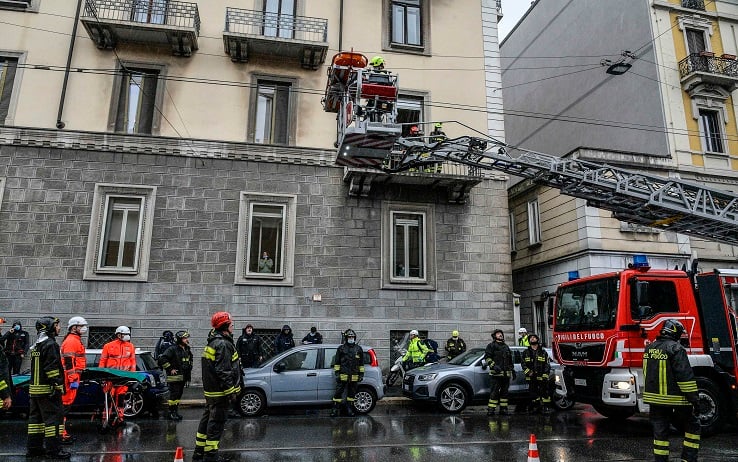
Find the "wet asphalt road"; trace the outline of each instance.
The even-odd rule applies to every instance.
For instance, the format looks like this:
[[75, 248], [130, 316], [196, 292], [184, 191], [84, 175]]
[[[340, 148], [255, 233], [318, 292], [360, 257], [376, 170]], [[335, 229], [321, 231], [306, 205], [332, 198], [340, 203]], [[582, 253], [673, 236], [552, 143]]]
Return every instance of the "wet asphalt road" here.
[[[236, 461], [445, 461], [527, 461], [530, 433], [536, 434], [541, 461], [650, 461], [652, 439], [648, 419], [636, 416], [623, 422], [613, 422], [598, 415], [589, 406], [577, 405], [573, 410], [546, 416], [512, 415], [508, 417], [487, 418], [484, 407], [474, 406], [455, 416], [438, 413], [430, 407], [378, 405], [370, 416], [330, 418], [327, 410], [278, 411], [256, 419], [229, 419], [219, 448]], [[126, 428], [104, 435], [98, 433], [96, 424], [81, 416], [72, 419], [73, 433], [79, 440], [70, 447], [74, 461], [121, 462], [126, 461], [171, 462], [177, 446], [185, 447], [185, 461], [191, 460], [195, 432], [202, 409], [194, 407], [180, 410], [186, 419], [179, 423], [143, 418], [129, 421]], [[26, 424], [22, 419], [2, 418], [0, 422], [0, 461], [24, 461]], [[735, 444], [736, 430], [732, 429], [717, 436], [704, 439], [700, 461], [738, 461], [738, 448]], [[674, 444], [679, 442], [675, 434], [672, 440], [672, 460], [680, 460]]]

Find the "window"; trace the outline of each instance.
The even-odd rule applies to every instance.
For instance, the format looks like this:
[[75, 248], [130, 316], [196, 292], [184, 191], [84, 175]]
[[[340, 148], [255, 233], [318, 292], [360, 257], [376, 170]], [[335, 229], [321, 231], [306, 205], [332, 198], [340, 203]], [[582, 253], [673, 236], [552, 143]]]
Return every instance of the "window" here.
[[391, 24], [391, 39], [392, 43], [418, 46], [422, 45], [421, 24], [421, 0], [403, 0], [401, 1], [392, 1]]
[[[421, 124], [425, 120], [424, 113], [424, 98], [420, 96], [402, 95], [398, 97], [397, 104], [397, 115], [396, 122], [399, 124], [403, 124], [402, 133], [403, 136], [408, 136], [411, 124]], [[422, 125], [418, 127], [424, 132]]]
[[296, 197], [289, 195], [267, 195], [255, 193], [241, 193], [238, 244], [235, 284], [293, 285], [293, 269], [296, 210]]
[[146, 281], [148, 274], [149, 255], [156, 187], [97, 184], [95, 190], [85, 266], [85, 279], [123, 280]]
[[433, 217], [433, 206], [421, 206], [401, 204], [383, 203], [382, 227], [383, 249], [383, 283], [385, 288], [406, 288], [433, 289], [435, 285], [435, 262], [434, 241], [432, 229]]
[[164, 66], [122, 63], [114, 83], [109, 127], [111, 131], [133, 134], [158, 134], [160, 125], [161, 115], [160, 109], [162, 105], [164, 93], [163, 87]]
[[540, 244], [542, 240], [541, 233], [540, 223], [539, 204], [537, 199], [528, 202], [528, 225], [529, 241], [530, 245]]
[[718, 111], [703, 109], [699, 109], [699, 126], [703, 149], [707, 152], [725, 153], [721, 127], [722, 121]]
[[38, 12], [40, 0], [0, 0], [0, 9], [16, 10], [30, 12]]
[[510, 211], [509, 216], [510, 239], [510, 244], [511, 252], [517, 251], [516, 240], [515, 213]]
[[[102, 349], [105, 344], [116, 338], [115, 332], [118, 326], [89, 326], [88, 331], [88, 336], [87, 349]], [[96, 360], [91, 365], [89, 359], [87, 363], [91, 366], [96, 367], [99, 361], [99, 355], [96, 355]]]
[[641, 301], [640, 307], [637, 302], [637, 296], [636, 284], [637, 280], [633, 280], [630, 285], [631, 303], [631, 315], [633, 320], [650, 318], [660, 313], [679, 313], [679, 305], [676, 292], [676, 287], [673, 281], [663, 280], [648, 280], [647, 283], [646, 299]]
[[308, 350], [291, 353], [279, 362], [285, 365], [285, 371], [312, 370], [317, 368], [317, 360], [319, 349], [312, 349]]
[[288, 81], [265, 79], [257, 79], [256, 87], [252, 93], [252, 101], [256, 101], [250, 108], [251, 114], [249, 126], [249, 141], [266, 144], [280, 144], [285, 145], [290, 144], [294, 137], [295, 113], [292, 95], [292, 81]]
[[293, 38], [294, 34], [296, 9], [295, 0], [265, 0], [264, 5], [264, 20], [263, 35], [268, 37]]
[[12, 113], [11, 109], [16, 105], [11, 103], [12, 98], [15, 94], [14, 90], [16, 78], [16, 72], [19, 58], [13, 57], [0, 56], [0, 124], [11, 124], [7, 122], [13, 118], [9, 117]]
[[132, 20], [136, 22], [155, 24], [165, 24], [168, 0], [134, 0], [132, 11]]
[[705, 34], [703, 30], [688, 28], [685, 31], [687, 42], [688, 50], [690, 54], [698, 54], [701, 52], [706, 50], [705, 43]]

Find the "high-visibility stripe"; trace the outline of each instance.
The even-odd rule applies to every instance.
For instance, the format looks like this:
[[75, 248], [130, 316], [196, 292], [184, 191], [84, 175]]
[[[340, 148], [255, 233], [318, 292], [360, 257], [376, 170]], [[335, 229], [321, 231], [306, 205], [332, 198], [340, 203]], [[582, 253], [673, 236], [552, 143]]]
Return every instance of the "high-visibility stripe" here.
[[693, 381], [681, 382], [677, 382], [677, 384], [682, 392], [686, 393], [697, 392], [698, 390], [697, 385], [695, 380], [691, 380]]
[[644, 390], [643, 397], [644, 402], [651, 404], [676, 405], [689, 405], [689, 403], [684, 396], [680, 395], [671, 395], [661, 394], [650, 392], [645, 392]]
[[687, 432], [685, 432], [685, 438], [688, 438], [694, 440], [700, 440], [701, 438], [702, 437], [698, 434], [695, 434]]
[[203, 358], [213, 361], [215, 360], [215, 349], [209, 346], [206, 346], [203, 352]]
[[696, 443], [685, 439], [682, 444], [686, 447], [695, 448], [695, 449], [699, 449], [700, 446], [699, 442]]

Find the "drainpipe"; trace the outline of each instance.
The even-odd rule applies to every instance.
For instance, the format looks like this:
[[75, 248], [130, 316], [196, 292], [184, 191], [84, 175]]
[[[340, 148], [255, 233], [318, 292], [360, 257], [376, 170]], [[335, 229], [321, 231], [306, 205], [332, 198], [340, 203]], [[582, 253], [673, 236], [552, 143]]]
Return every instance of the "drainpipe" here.
[[68, 56], [65, 71], [58, 112], [56, 126], [57, 129], [61, 129], [65, 128], [65, 124], [62, 120], [62, 116], [65, 100], [66, 92], [74, 48], [82, 3], [83, 0], [78, 0], [76, 12], [70, 43]]
[[344, 2], [344, 0], [340, 0], [340, 7], [339, 28], [339, 36], [338, 51], [341, 52], [342, 50], [343, 27]]

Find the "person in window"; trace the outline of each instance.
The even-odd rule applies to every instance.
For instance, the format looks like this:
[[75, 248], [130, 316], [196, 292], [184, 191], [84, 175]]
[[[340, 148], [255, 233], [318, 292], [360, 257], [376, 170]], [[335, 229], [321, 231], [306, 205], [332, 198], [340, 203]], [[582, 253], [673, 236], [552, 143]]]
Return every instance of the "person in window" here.
[[451, 337], [447, 340], [445, 348], [447, 355], [448, 361], [459, 355], [465, 352], [467, 348], [464, 340], [460, 338], [458, 330], [454, 330]]
[[529, 393], [531, 397], [531, 402], [530, 411], [535, 412], [539, 411], [544, 414], [549, 414], [553, 412], [551, 408], [551, 398], [549, 382], [549, 378], [551, 370], [550, 363], [550, 358], [545, 350], [540, 347], [540, 343], [538, 335], [531, 333], [528, 337], [529, 345], [527, 349], [522, 352], [522, 367], [525, 378], [529, 385]]
[[247, 324], [243, 330], [236, 343], [236, 348], [240, 355], [243, 368], [253, 368], [258, 366], [264, 358], [264, 350], [263, 341], [254, 331], [252, 324]]
[[323, 339], [322, 335], [318, 332], [316, 327], [312, 326], [309, 333], [302, 339], [302, 344], [323, 344]]
[[258, 273], [273, 273], [273, 269], [274, 263], [270, 257], [268, 251], [263, 251], [262, 256], [258, 263]]
[[493, 341], [487, 345], [484, 356], [484, 360], [489, 368], [490, 380], [490, 393], [487, 412], [488, 416], [494, 415], [497, 408], [499, 406], [499, 415], [508, 415], [508, 391], [511, 378], [514, 379], [516, 375], [514, 369], [512, 354], [511, 350], [504, 340], [504, 334], [502, 330], [498, 329], [492, 333]]
[[193, 362], [193, 356], [189, 344], [190, 333], [186, 331], [178, 331], [175, 336], [176, 344], [170, 347], [159, 357], [158, 362], [159, 366], [166, 372], [167, 378], [167, 384], [170, 391], [168, 402], [169, 411], [168, 420], [179, 421], [183, 418], [178, 412], [178, 407], [186, 384], [190, 382]]
[[343, 334], [344, 342], [336, 351], [333, 367], [336, 380], [336, 389], [333, 398], [333, 408], [331, 413], [331, 417], [335, 417], [339, 416], [344, 398], [344, 392], [346, 395], [346, 414], [351, 417], [354, 416], [353, 404], [357, 390], [358, 383], [362, 381], [365, 372], [364, 365], [364, 357], [362, 348], [356, 342], [356, 333], [351, 329], [347, 329]]
[[406, 365], [406, 370], [407, 370], [424, 365], [427, 354], [431, 351], [425, 344], [420, 341], [419, 334], [417, 330], [414, 329], [410, 331], [409, 337], [410, 337], [406, 353], [403, 357], [403, 361]]
[[290, 326], [285, 324], [282, 328], [282, 331], [277, 336], [274, 341], [275, 349], [276, 352], [279, 353], [283, 352], [291, 348], [295, 347], [293, 336]]
[[5, 352], [8, 359], [11, 370], [11, 374], [16, 375], [20, 373], [21, 365], [29, 348], [30, 340], [30, 336], [28, 332], [22, 329], [21, 321], [17, 320], [13, 322], [12, 329], [2, 336], [0, 343], [4, 343]]

